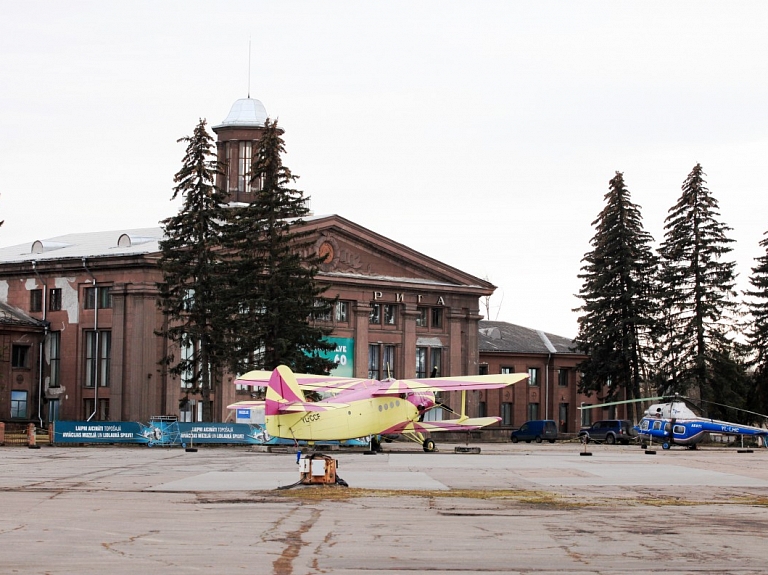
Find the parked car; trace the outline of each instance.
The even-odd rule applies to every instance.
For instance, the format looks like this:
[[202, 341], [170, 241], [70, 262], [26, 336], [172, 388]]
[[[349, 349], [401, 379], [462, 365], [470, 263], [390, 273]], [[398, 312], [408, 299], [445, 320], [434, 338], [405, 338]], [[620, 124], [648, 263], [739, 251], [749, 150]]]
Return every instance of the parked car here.
[[526, 422], [518, 429], [511, 433], [511, 440], [514, 444], [521, 440], [529, 443], [533, 441], [540, 443], [544, 440], [554, 443], [558, 436], [557, 426], [554, 420], [532, 420]]
[[579, 438], [585, 442], [593, 441], [597, 443], [601, 443], [614, 444], [619, 442], [625, 445], [634, 439], [638, 434], [635, 430], [631, 421], [627, 420], [602, 420], [594, 423], [589, 428], [584, 428], [579, 431]]

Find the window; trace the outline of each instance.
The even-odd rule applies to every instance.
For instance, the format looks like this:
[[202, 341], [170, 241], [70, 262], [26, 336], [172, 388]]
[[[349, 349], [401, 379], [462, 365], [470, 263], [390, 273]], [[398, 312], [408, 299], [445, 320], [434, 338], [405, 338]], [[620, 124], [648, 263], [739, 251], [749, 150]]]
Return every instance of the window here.
[[505, 426], [513, 426], [513, 404], [508, 402], [502, 402], [501, 407], [501, 415], [502, 419], [501, 424]]
[[195, 387], [196, 377], [194, 366], [192, 362], [195, 354], [195, 346], [193, 342], [187, 338], [183, 338], [181, 343], [180, 358], [183, 363], [184, 361], [185, 368], [180, 376], [181, 388], [184, 389], [190, 389]]
[[59, 409], [60, 405], [58, 399], [50, 399], [48, 402], [48, 415], [47, 422], [53, 422], [59, 420]]
[[237, 190], [243, 192], [251, 192], [251, 173], [252, 151], [252, 142], [240, 141], [239, 146], [238, 173], [238, 179]]
[[227, 144], [225, 147], [225, 184], [225, 191], [230, 193], [231, 185], [231, 144]]
[[101, 309], [112, 308], [112, 300], [110, 288], [108, 285], [103, 287], [87, 287], [84, 291], [84, 309], [93, 309], [96, 307], [97, 299], [98, 297], [98, 307]]
[[87, 331], [85, 334], [85, 387], [92, 387], [98, 386], [105, 387], [109, 385], [109, 369], [111, 345], [111, 331]]
[[384, 323], [387, 325], [395, 325], [396, 321], [396, 305], [390, 304], [384, 304]]
[[30, 304], [29, 308], [31, 312], [42, 312], [42, 297], [43, 291], [40, 289], [34, 289], [30, 291]]
[[528, 420], [539, 420], [539, 403], [528, 403]]
[[431, 308], [431, 328], [442, 328], [443, 324], [443, 308]]
[[558, 385], [561, 387], [567, 387], [569, 378], [569, 369], [558, 369]]
[[[195, 292], [194, 288], [184, 288], [184, 293], [182, 301], [182, 309], [185, 311], [192, 311], [194, 304], [194, 298]], [[241, 313], [247, 313], [248, 310], [241, 306]]]
[[348, 319], [349, 303], [345, 301], [337, 301], [336, 304], [335, 315], [335, 319], [337, 323], [347, 323]]
[[380, 356], [380, 346], [376, 344], [369, 345], [368, 372], [368, 379], [379, 379], [380, 365], [381, 367]]
[[484, 401], [480, 401], [478, 405], [478, 417], [486, 417], [487, 415], [487, 403]]
[[424, 347], [417, 347], [416, 352], [416, 378], [425, 378], [427, 374], [426, 369], [427, 364], [428, 360], [428, 348]]
[[559, 403], [559, 431], [563, 432], [567, 432], [567, 427], [569, 415], [569, 403]]
[[84, 419], [93, 419], [97, 421], [109, 421], [109, 399], [99, 399], [98, 402], [99, 409], [95, 411], [94, 407], [96, 404], [93, 398], [88, 398], [83, 400]]
[[394, 377], [395, 361], [395, 345], [370, 344], [369, 347], [368, 379], [384, 380], [390, 377]]
[[52, 288], [49, 292], [49, 311], [57, 311], [61, 310], [62, 306], [62, 292], [61, 288]]
[[442, 361], [442, 349], [438, 348], [431, 348], [431, 370], [430, 377], [439, 377], [442, 371], [441, 367]]
[[320, 321], [330, 322], [331, 320], [332, 307], [328, 303], [327, 301], [321, 300], [315, 300], [313, 305], [316, 311], [312, 314], [315, 320]]
[[539, 368], [528, 368], [529, 380], [529, 386], [539, 386]]
[[27, 399], [28, 391], [11, 391], [11, 411], [10, 418], [27, 419]]
[[515, 373], [515, 369], [514, 366], [502, 366], [500, 370], [501, 375], [502, 374], [511, 374]]
[[377, 303], [371, 304], [371, 309], [369, 319], [370, 324], [381, 324], [381, 305]]
[[[581, 426], [583, 427], [590, 426], [592, 422], [591, 419], [591, 415], [592, 409], [581, 409]], [[582, 408], [588, 407], [591, 404], [582, 404]]]
[[416, 326], [421, 327], [428, 327], [428, 308], [424, 307], [417, 307]]
[[60, 350], [61, 332], [50, 332], [48, 340], [49, 350], [48, 354], [50, 367], [49, 382], [49, 387], [54, 388], [60, 387]]
[[179, 415], [178, 422], [194, 422], [194, 414], [196, 402], [187, 398], [186, 398], [180, 402]]
[[12, 347], [12, 368], [29, 368], [29, 346], [23, 345], [18, 345], [14, 344]]
[[417, 347], [416, 352], [416, 378], [439, 377], [442, 372], [442, 348]]
[[487, 363], [483, 363], [479, 365], [478, 374], [481, 375], [488, 375], [489, 373], [489, 367]]

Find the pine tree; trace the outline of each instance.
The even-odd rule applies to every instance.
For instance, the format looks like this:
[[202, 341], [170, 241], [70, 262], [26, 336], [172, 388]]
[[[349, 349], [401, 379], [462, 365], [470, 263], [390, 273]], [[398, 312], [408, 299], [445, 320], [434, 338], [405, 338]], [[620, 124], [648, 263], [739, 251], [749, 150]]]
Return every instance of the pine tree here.
[[735, 263], [722, 259], [733, 250], [728, 246], [733, 241], [725, 235], [731, 229], [719, 221], [718, 203], [708, 190], [701, 165], [697, 164], [685, 180], [679, 200], [670, 210], [665, 221], [665, 238], [659, 250], [662, 260], [661, 282], [663, 293], [663, 307], [666, 318], [660, 382], [665, 391], [685, 393], [690, 389], [703, 400], [708, 400], [719, 393], [716, 389], [720, 385], [713, 377], [713, 364], [716, 360], [713, 340], [724, 337], [733, 326], [736, 311], [735, 290]]
[[163, 359], [172, 374], [180, 376], [186, 384], [191, 384], [190, 393], [200, 393], [203, 403], [203, 421], [212, 421], [211, 393], [219, 384], [226, 345], [223, 339], [223, 328], [226, 318], [218, 297], [223, 271], [220, 255], [222, 230], [226, 197], [214, 183], [220, 168], [215, 158], [212, 139], [206, 129], [206, 120], [200, 120], [191, 137], [180, 138], [179, 142], [187, 142], [187, 147], [182, 166], [174, 178], [175, 185], [171, 200], [182, 195], [183, 205], [178, 214], [162, 221], [165, 237], [160, 243], [161, 255], [158, 264], [163, 274], [163, 281], [159, 286], [159, 305], [166, 320], [160, 333], [178, 348], [178, 356], [171, 352]]
[[643, 228], [639, 206], [633, 203], [624, 182], [622, 173], [616, 172], [605, 197], [606, 205], [592, 224], [597, 230], [591, 241], [593, 250], [584, 256], [581, 277], [583, 283], [579, 296], [585, 304], [576, 310], [580, 312], [579, 331], [576, 341], [577, 348], [591, 357], [579, 366], [583, 374], [580, 386], [582, 392], [599, 392], [608, 386], [608, 401], [615, 399], [622, 393], [628, 400], [641, 398], [641, 383], [647, 378], [645, 374], [650, 353], [649, 346], [654, 314], [654, 282], [656, 267], [656, 259], [650, 246], [652, 238]]
[[754, 353], [753, 363], [754, 367], [753, 378], [750, 395], [750, 409], [763, 413], [768, 413], [768, 231], [758, 245], [766, 250], [764, 255], [756, 259], [757, 265], [753, 267], [750, 279], [751, 289], [744, 293], [749, 299], [746, 304], [750, 319], [746, 332], [747, 341]]
[[296, 230], [309, 212], [302, 192], [291, 187], [297, 178], [281, 161], [286, 148], [276, 121], [267, 121], [263, 133], [254, 150], [251, 173], [254, 198], [249, 205], [230, 209], [226, 238], [227, 252], [232, 256], [228, 262], [231, 268], [226, 298], [234, 319], [230, 332], [233, 343], [231, 347], [230, 369], [240, 373], [249, 369], [272, 369], [281, 364], [286, 364], [296, 371], [308, 373], [327, 373], [335, 364], [317, 353], [332, 350], [334, 346], [325, 339], [333, 330], [314, 323], [314, 318], [330, 316], [333, 303], [322, 296], [325, 287], [318, 284], [315, 279], [320, 261], [310, 248], [307, 235]]

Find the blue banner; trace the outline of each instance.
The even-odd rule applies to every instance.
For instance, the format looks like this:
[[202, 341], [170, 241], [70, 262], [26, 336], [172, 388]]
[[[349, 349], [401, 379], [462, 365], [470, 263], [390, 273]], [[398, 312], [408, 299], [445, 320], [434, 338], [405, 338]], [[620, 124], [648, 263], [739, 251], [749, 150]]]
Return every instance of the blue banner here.
[[[178, 422], [166, 416], [152, 421], [146, 426], [137, 422], [54, 421], [54, 444], [77, 443], [128, 443], [145, 444], [151, 446], [180, 446], [185, 447], [198, 444], [267, 445], [294, 445], [294, 440], [272, 437], [267, 433], [264, 425], [240, 423], [196, 423]], [[368, 438], [351, 440], [315, 442], [320, 445], [368, 446]], [[307, 445], [303, 440], [300, 445]]]
[[98, 422], [76, 421], [55, 421], [54, 426], [54, 443], [149, 443], [149, 428], [137, 422]]

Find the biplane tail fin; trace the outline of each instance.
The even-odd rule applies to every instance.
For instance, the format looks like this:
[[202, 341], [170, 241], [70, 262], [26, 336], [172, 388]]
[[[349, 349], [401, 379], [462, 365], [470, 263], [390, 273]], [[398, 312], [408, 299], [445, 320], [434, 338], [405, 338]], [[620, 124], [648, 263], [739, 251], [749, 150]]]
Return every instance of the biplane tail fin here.
[[268, 416], [276, 415], [282, 411], [285, 406], [297, 403], [304, 403], [306, 400], [303, 392], [300, 388], [296, 378], [289, 366], [279, 365], [272, 373], [268, 383], [265, 401], [265, 415]]

